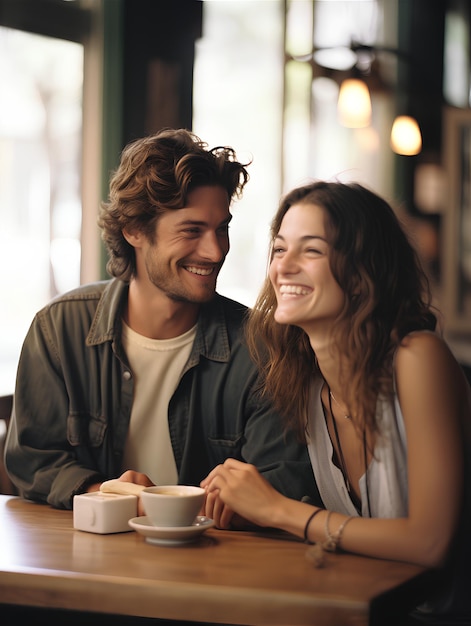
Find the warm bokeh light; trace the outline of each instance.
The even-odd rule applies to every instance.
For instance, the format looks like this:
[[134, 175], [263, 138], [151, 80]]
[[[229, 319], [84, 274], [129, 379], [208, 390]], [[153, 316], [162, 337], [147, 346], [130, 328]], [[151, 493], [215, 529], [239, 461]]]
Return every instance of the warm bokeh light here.
[[398, 116], [394, 121], [391, 133], [391, 146], [395, 153], [400, 155], [411, 156], [418, 154], [422, 148], [422, 139], [420, 130], [417, 121], [413, 117], [402, 115], [404, 116]]
[[341, 84], [338, 101], [338, 114], [340, 123], [344, 126], [350, 128], [360, 128], [368, 126], [371, 122], [371, 100], [368, 88], [364, 81], [357, 79], [346, 79]]

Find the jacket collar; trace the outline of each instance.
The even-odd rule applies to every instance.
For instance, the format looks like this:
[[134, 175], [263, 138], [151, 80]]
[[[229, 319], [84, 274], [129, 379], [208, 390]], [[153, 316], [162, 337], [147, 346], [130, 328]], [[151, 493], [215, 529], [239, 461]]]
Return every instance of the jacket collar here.
[[128, 284], [118, 279], [113, 279], [106, 282], [98, 304], [86, 342], [88, 346], [98, 345], [108, 341], [114, 341], [116, 337], [121, 331], [121, 320], [124, 307], [127, 300], [128, 290]]
[[[222, 296], [216, 294], [213, 300], [201, 306], [197, 324], [197, 331], [191, 354], [186, 368], [194, 366], [199, 362], [200, 356], [219, 362], [227, 362], [230, 355], [230, 347]], [[121, 352], [121, 324], [122, 314], [128, 295], [128, 284], [118, 279], [113, 279], [107, 282], [98, 304], [86, 342], [90, 346], [97, 345], [110, 341], [117, 345]]]

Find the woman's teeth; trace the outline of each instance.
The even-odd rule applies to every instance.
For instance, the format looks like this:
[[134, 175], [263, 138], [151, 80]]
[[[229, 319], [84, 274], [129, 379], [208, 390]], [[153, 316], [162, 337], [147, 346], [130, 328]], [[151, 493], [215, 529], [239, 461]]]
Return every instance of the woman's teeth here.
[[307, 295], [311, 292], [310, 291], [304, 287], [297, 285], [281, 285], [279, 289], [281, 295], [282, 294]]

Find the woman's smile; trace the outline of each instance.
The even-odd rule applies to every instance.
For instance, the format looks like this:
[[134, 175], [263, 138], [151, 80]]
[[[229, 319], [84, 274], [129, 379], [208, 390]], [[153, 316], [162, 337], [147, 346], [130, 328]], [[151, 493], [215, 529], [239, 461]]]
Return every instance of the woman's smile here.
[[283, 284], [279, 286], [279, 292], [282, 297], [299, 296], [304, 296], [310, 294], [313, 290], [302, 285], [290, 284]]

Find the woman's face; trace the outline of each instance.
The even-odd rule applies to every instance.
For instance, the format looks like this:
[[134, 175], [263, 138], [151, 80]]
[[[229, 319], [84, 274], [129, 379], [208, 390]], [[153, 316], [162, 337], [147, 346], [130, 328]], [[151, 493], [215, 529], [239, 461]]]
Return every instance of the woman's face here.
[[309, 334], [313, 332], [328, 332], [343, 307], [345, 296], [332, 274], [329, 263], [330, 246], [326, 230], [326, 212], [321, 206], [310, 204], [293, 204], [283, 218], [279, 232], [274, 242], [273, 255], [269, 271], [269, 276], [275, 291], [277, 300], [277, 307], [274, 320], [282, 324], [291, 324], [301, 327]]

